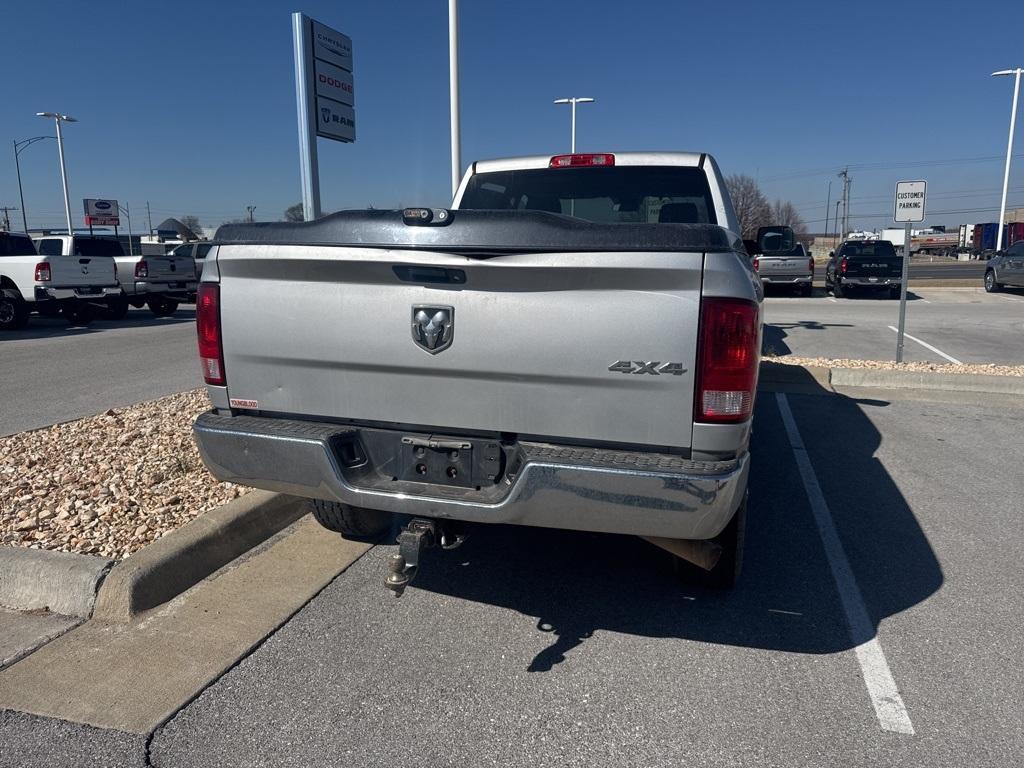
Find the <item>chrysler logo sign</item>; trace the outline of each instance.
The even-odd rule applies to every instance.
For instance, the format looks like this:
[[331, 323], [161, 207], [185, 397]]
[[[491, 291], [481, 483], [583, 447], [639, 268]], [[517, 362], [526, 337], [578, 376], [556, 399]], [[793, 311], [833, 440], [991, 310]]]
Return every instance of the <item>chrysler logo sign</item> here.
[[454, 308], [450, 306], [412, 305], [412, 336], [415, 343], [424, 350], [435, 355], [451, 346], [454, 332]]

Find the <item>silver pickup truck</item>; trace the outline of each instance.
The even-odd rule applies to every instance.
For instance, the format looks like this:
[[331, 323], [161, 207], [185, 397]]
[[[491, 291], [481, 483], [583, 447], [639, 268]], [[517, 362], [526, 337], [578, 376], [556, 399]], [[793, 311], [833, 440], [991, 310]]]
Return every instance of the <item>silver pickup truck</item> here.
[[416, 570], [423, 546], [460, 544], [469, 523], [505, 523], [640, 535], [702, 568], [710, 585], [731, 586], [739, 573], [745, 517], [751, 421], [760, 355], [762, 287], [738, 238], [737, 220], [717, 166], [708, 154], [625, 153], [533, 157], [475, 163], [463, 181], [453, 209], [344, 211], [310, 223], [230, 224], [219, 229], [199, 287], [196, 314], [201, 364], [214, 409], [195, 421], [194, 435], [207, 466], [219, 479], [309, 497], [318, 521], [344, 535], [374, 537], [389, 529], [396, 514], [412, 516], [400, 534], [386, 584], [399, 595]]

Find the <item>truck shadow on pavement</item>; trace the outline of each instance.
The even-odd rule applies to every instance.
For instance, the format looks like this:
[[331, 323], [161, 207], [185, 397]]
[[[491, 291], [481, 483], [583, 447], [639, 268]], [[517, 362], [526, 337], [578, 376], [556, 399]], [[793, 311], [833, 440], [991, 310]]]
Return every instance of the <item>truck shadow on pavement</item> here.
[[855, 325], [844, 323], [824, 323], [814, 320], [807, 320], [795, 322], [763, 324], [762, 353], [769, 356], [782, 356], [792, 354], [792, 350], [784, 341], [789, 335], [785, 332], [790, 329], [813, 330], [825, 330], [836, 327], [849, 328]]
[[[761, 391], [755, 417], [745, 564], [739, 585], [729, 593], [701, 587], [699, 570], [684, 564], [679, 568], [668, 554], [636, 537], [507, 526], [476, 525], [462, 548], [450, 553], [429, 552], [411, 588], [503, 607], [537, 619], [537, 631], [552, 634], [551, 644], [524, 665], [531, 672], [549, 671], [595, 634], [606, 632], [821, 655], [847, 650], [871, 638], [851, 636], [818, 529], [789, 443], [775, 393]], [[800, 369], [805, 378], [785, 393], [872, 623], [872, 635], [882, 619], [909, 609], [935, 593], [943, 583], [941, 568], [906, 499], [875, 455], [882, 438], [863, 408], [888, 405], [885, 401], [859, 401], [824, 390]], [[871, 416], [885, 414], [880, 407]]]
[[164, 326], [195, 322], [195, 310], [191, 308], [177, 310], [171, 317], [156, 317], [147, 310], [131, 311], [123, 320], [114, 320], [98, 319], [86, 326], [71, 326], [61, 317], [48, 318], [34, 315], [30, 317], [29, 324], [25, 329], [14, 331], [0, 331], [0, 342], [5, 341], [40, 339], [64, 336], [78, 336], [91, 335], [115, 329], [128, 329]]

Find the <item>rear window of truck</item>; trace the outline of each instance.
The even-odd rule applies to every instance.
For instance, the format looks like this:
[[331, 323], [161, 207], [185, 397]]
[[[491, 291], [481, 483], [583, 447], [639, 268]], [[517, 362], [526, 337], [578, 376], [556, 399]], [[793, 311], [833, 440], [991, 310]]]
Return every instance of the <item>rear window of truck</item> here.
[[460, 209], [481, 210], [534, 210], [570, 215], [596, 223], [664, 223], [717, 224], [711, 193], [704, 171], [698, 168], [674, 166], [615, 166], [573, 168], [533, 169], [480, 173], [471, 177], [460, 204]]
[[120, 242], [115, 240], [99, 238], [80, 238], [76, 237], [74, 243], [74, 255], [79, 256], [95, 257], [110, 256], [123, 256], [124, 252]]
[[870, 243], [845, 244], [840, 251], [840, 256], [847, 257], [896, 257], [897, 254], [894, 247], [891, 242], [885, 241]]
[[0, 233], [0, 257], [7, 256], [33, 255], [37, 252], [30, 238], [23, 236], [11, 235]]

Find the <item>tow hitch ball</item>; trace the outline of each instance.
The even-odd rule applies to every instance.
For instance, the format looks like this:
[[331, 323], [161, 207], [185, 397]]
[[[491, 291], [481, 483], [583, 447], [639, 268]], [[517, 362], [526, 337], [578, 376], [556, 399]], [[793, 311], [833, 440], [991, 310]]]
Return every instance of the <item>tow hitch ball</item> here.
[[461, 545], [465, 539], [465, 534], [458, 531], [451, 525], [432, 520], [416, 518], [409, 522], [401, 531], [397, 539], [399, 546], [399, 554], [392, 555], [388, 567], [388, 575], [386, 579], [386, 587], [392, 591], [396, 597], [400, 597], [417, 572], [422, 551], [436, 545], [444, 549], [453, 549]]

